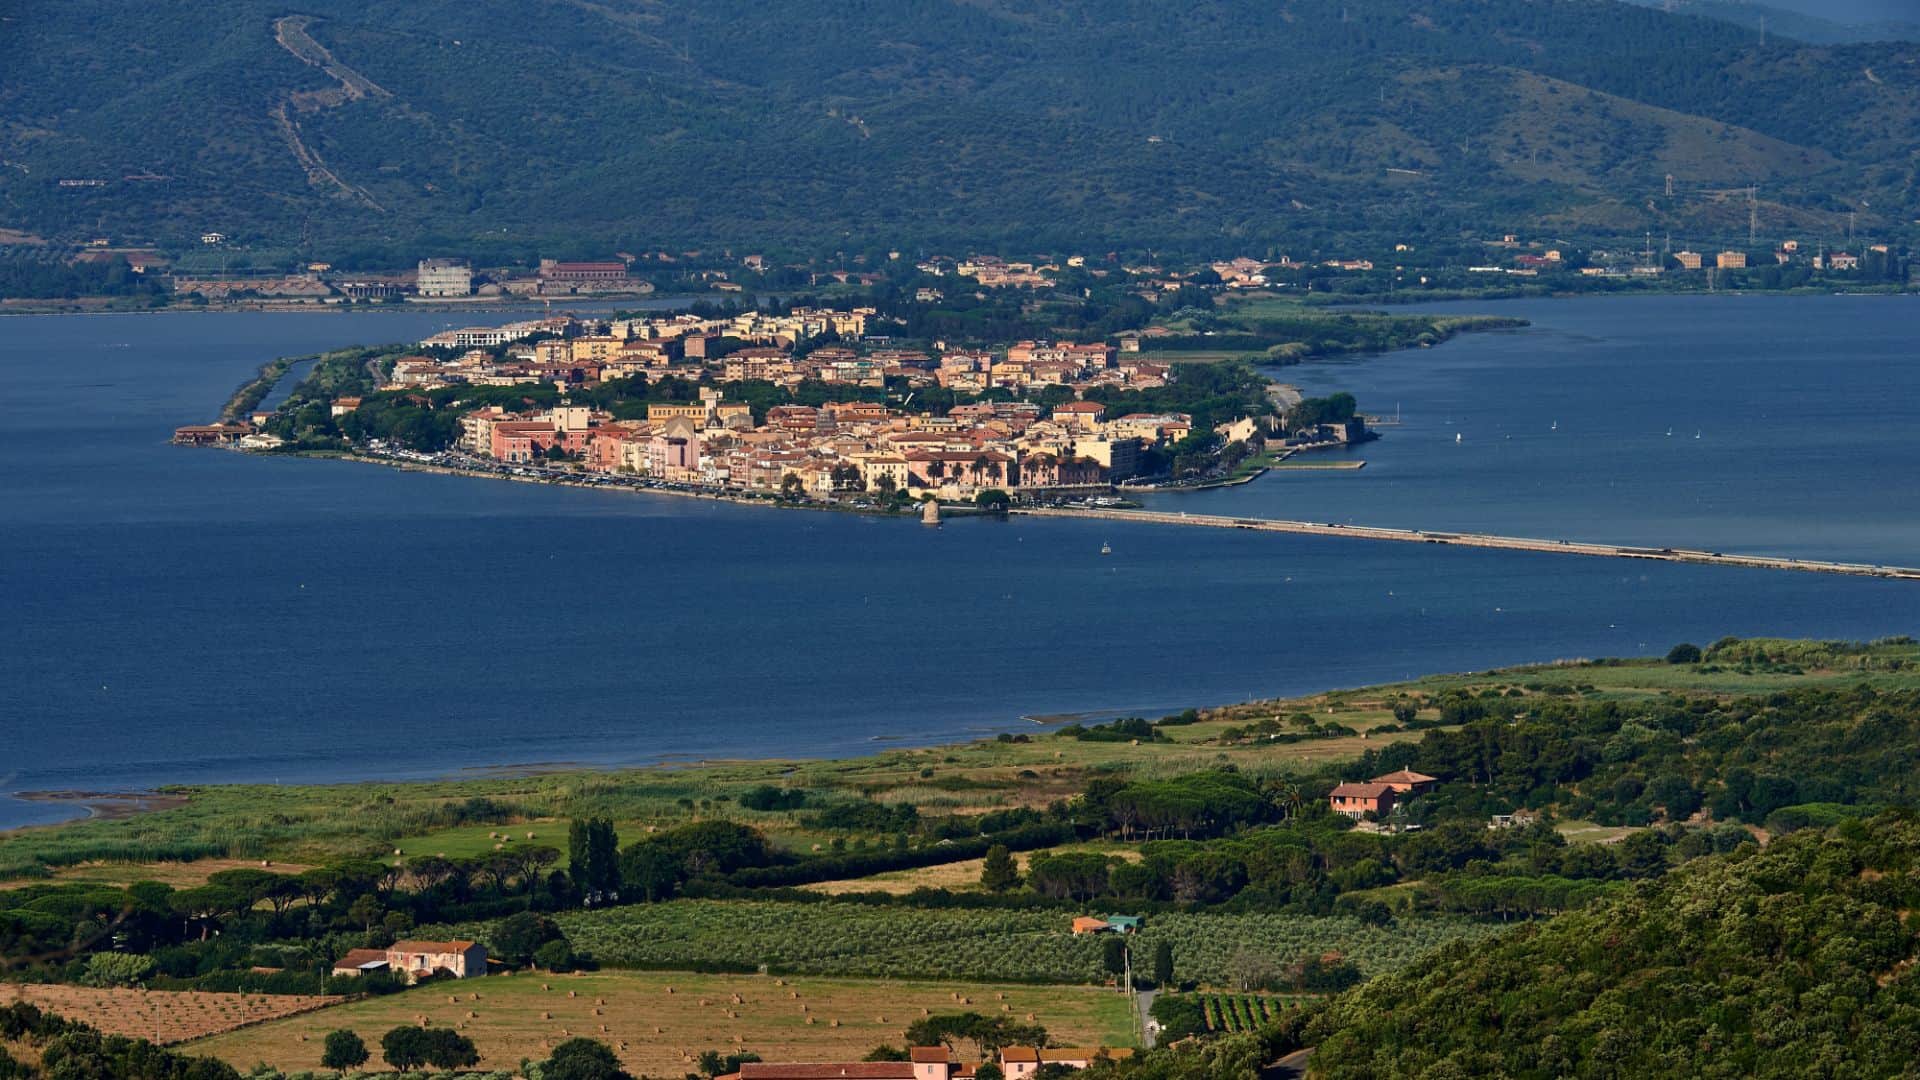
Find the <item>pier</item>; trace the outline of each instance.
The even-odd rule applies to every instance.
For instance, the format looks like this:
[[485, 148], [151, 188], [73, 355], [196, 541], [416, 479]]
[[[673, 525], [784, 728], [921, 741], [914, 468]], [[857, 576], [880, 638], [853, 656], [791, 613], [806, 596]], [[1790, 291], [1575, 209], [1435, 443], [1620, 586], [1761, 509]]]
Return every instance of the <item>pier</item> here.
[[1137, 510], [1061, 508], [1027, 508], [1011, 510], [1012, 514], [1034, 517], [1088, 518], [1133, 523], [1258, 531], [1508, 550], [1774, 570], [1781, 570], [1920, 581], [1920, 568], [1810, 560], [1775, 556], [1731, 554], [1700, 550], [1543, 539], [1445, 531], [1415, 530], [1369, 526]]

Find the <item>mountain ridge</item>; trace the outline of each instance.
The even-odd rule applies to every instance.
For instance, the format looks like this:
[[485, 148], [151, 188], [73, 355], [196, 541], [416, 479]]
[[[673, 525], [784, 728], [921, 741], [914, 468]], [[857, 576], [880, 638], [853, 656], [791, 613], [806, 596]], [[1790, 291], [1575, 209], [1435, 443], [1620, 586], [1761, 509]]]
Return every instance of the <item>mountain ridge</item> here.
[[[639, 244], [1190, 245], [1329, 243], [1354, 234], [1453, 234], [1553, 227], [1613, 232], [1744, 227], [1700, 193], [1758, 185], [1773, 224], [1835, 231], [1846, 216], [1892, 234], [1920, 213], [1911, 146], [1920, 142], [1920, 47], [1758, 45], [1739, 27], [1598, 0], [1288, 0], [1275, 9], [1215, 0], [1174, 12], [1135, 0], [908, 0], [904, 2], [596, 0], [371, 3], [325, 15], [266, 0], [210, 0], [174, 20], [82, 1], [21, 16], [0, 61], [21, 74], [0, 87], [1, 226], [72, 239], [97, 233], [184, 242], [206, 229], [337, 250], [341, 245], [540, 240], [587, 249]], [[88, 19], [115, 31], [73, 52]], [[1665, 173], [1683, 190], [1668, 200]]]

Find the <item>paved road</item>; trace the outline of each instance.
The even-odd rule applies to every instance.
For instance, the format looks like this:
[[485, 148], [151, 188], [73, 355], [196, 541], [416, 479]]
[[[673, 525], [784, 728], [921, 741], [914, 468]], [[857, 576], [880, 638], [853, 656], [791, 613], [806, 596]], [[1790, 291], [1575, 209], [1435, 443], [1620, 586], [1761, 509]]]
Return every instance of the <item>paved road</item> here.
[[1157, 994], [1157, 990], [1141, 990], [1136, 993], [1136, 1003], [1139, 1013], [1144, 1048], [1150, 1049], [1154, 1047], [1157, 1024], [1151, 1017], [1150, 1009]]
[[1284, 1056], [1272, 1065], [1266, 1073], [1269, 1080], [1291, 1080], [1305, 1076], [1308, 1063], [1314, 1051], [1313, 1048], [1306, 1048]]

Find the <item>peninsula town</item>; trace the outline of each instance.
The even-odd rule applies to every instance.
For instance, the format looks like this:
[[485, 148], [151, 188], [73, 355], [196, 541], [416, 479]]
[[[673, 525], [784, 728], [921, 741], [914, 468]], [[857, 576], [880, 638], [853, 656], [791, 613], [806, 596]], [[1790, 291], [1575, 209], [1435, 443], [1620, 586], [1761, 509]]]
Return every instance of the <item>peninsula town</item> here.
[[[1176, 271], [1104, 271], [1070, 292], [1042, 272], [1062, 269], [981, 257], [908, 269], [912, 281], [948, 279], [947, 288], [854, 279], [829, 298], [703, 303], [672, 311], [560, 314], [442, 331], [413, 342], [301, 360], [283, 357], [238, 391], [217, 422], [179, 427], [175, 441], [256, 451], [334, 453], [490, 474], [691, 489], [895, 508], [910, 500], [985, 504], [1111, 499], [1118, 488], [1235, 483], [1311, 449], [1348, 447], [1374, 436], [1349, 394], [1310, 398], [1256, 370], [1317, 355], [1434, 344], [1459, 331], [1515, 325], [1513, 320], [1321, 311], [1269, 289], [1268, 264], [1248, 258]], [[624, 263], [542, 264], [554, 292], [613, 301], [634, 288]], [[428, 299], [472, 295], [474, 274], [466, 264], [431, 259], [420, 263], [413, 294]], [[283, 380], [294, 385], [272, 408], [262, 405]], [[1346, 458], [1321, 467], [1356, 468], [1364, 463]]]

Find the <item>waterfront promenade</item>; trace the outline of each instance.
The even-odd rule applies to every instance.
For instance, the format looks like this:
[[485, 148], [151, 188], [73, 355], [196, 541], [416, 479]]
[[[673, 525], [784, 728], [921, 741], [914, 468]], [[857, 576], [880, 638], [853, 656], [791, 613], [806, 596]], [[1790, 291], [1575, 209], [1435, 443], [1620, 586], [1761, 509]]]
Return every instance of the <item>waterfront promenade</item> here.
[[1330, 536], [1359, 539], [1436, 544], [1523, 551], [1834, 574], [1920, 581], [1920, 568], [1810, 560], [1776, 556], [1731, 554], [1693, 549], [1660, 548], [1443, 531], [1414, 530], [1369, 526], [1153, 511], [1088, 508], [1030, 508], [1011, 511], [1024, 516], [1086, 518], [1126, 522]]

